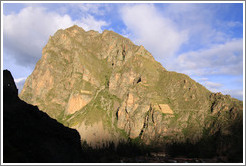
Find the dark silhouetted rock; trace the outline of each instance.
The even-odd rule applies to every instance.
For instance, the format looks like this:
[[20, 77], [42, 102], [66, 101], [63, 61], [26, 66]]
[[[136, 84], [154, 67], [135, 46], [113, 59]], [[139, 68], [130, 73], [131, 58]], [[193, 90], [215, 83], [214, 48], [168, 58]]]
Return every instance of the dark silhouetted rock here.
[[4, 102], [12, 102], [12, 101], [17, 99], [18, 97], [18, 90], [16, 86], [13, 78], [10, 72], [11, 71], [5, 70], [4, 69], [3, 76], [3, 84], [4, 98]]
[[32, 163], [49, 162], [47, 163], [57, 162], [61, 163], [68, 162], [79, 162], [83, 161], [79, 158], [82, 156], [81, 149], [80, 137], [77, 131], [64, 126], [55, 120], [50, 118], [46, 113], [42, 112], [35, 106], [30, 105], [19, 99], [17, 95], [18, 91], [14, 82], [13, 78], [11, 74], [8, 70], [4, 70], [3, 73], [3, 88], [4, 92], [3, 115], [3, 163], [20, 163], [25, 162]]

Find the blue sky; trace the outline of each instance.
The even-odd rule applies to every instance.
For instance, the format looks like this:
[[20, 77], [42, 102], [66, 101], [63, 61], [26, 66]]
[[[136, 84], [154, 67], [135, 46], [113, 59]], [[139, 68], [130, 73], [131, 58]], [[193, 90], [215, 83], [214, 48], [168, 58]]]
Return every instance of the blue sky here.
[[243, 3], [139, 3], [52, 3], [3, 3], [3, 69], [9, 69], [12, 73], [19, 89], [21, 89], [27, 76], [33, 71], [36, 63], [42, 56], [42, 49], [53, 34], [59, 29], [64, 29], [76, 24], [87, 30], [95, 30], [101, 32], [106, 29], [111, 30], [131, 39], [135, 44], [144, 46], [167, 70], [174, 71], [186, 74], [206, 87], [213, 92], [221, 92], [242, 100], [243, 98]]

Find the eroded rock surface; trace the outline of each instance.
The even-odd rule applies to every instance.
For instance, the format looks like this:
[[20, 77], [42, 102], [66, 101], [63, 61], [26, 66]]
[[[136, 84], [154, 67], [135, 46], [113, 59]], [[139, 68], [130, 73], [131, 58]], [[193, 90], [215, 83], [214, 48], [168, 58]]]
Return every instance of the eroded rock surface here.
[[[51, 116], [66, 125], [74, 128], [78, 130], [82, 138], [94, 145], [103, 140], [116, 142], [121, 139], [134, 139], [139, 138], [146, 144], [158, 144], [189, 141], [195, 143], [205, 136], [212, 135], [219, 131], [224, 134], [229, 135], [233, 135], [229, 126], [236, 121], [242, 121], [242, 116], [243, 106], [242, 102], [227, 96], [212, 93], [204, 87], [190, 78], [186, 75], [168, 71], [158, 62], [154, 60], [153, 56], [142, 46], [137, 46], [128, 39], [114, 32], [105, 30], [102, 34], [94, 31], [85, 31], [77, 25], [64, 30], [58, 30], [49, 40], [43, 51], [43, 56], [38, 62], [35, 69], [26, 81], [20, 97], [28, 103], [36, 105]], [[88, 135], [83, 135], [85, 130]], [[97, 130], [105, 132], [103, 134]]]

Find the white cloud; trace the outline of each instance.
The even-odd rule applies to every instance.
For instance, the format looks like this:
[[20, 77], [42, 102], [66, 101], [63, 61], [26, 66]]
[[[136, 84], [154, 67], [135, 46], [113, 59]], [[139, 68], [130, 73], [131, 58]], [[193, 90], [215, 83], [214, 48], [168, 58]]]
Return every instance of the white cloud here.
[[100, 32], [102, 32], [102, 27], [108, 25], [105, 21], [97, 20], [91, 15], [86, 15], [88, 16], [83, 17], [80, 22], [80, 24], [78, 21], [78, 25], [79, 25], [85, 29], [86, 31], [91, 29], [96, 30]]
[[15, 83], [19, 83], [26, 79], [26, 77], [21, 77], [23, 78], [14, 79]]
[[23, 88], [26, 78], [27, 77], [23, 77], [23, 78], [14, 79], [16, 85], [19, 93], [20, 93]]
[[167, 57], [172, 56], [178, 51], [180, 46], [187, 40], [187, 35], [186, 31], [181, 31], [177, 29], [175, 24], [169, 19], [162, 16], [154, 6], [155, 5], [143, 4], [139, 4], [137, 5], [127, 5], [123, 6], [120, 12], [123, 20], [126, 26], [128, 31], [132, 34], [134, 39], [137, 44], [142, 44], [155, 56]]
[[226, 95], [227, 94], [231, 95], [231, 96], [240, 100], [243, 100], [243, 90], [241, 89], [226, 89], [221, 92]]
[[243, 73], [243, 40], [241, 39], [236, 39], [231, 41], [224, 44], [215, 45], [212, 47], [207, 49], [203, 49], [196, 51], [192, 51], [179, 55], [176, 62], [176, 66], [175, 64], [172, 69], [181, 72], [191, 75], [210, 75], [214, 74], [235, 75], [239, 75]]
[[220, 92], [225, 95], [230, 95], [232, 97], [236, 98], [240, 100], [243, 100], [243, 90], [241, 89], [229, 89], [225, 88], [225, 86], [223, 84], [215, 82], [210, 81], [206, 81], [201, 83], [203, 84], [203, 85], [212, 92], [216, 93], [219, 92]]
[[[214, 25], [215, 21], [214, 15], [216, 12], [215, 8], [212, 10], [206, 9], [206, 6], [199, 4], [170, 4], [166, 5], [163, 11], [157, 9], [154, 5], [144, 4], [140, 4], [136, 5], [126, 5], [121, 8], [120, 13], [128, 31], [124, 33], [130, 37], [138, 44], [144, 45], [152, 54], [156, 59], [161, 61], [168, 70], [185, 71], [186, 74], [195, 74], [200, 75], [209, 71], [213, 74], [218, 73], [226, 73], [230, 72], [236, 74], [242, 69], [242, 64], [239, 62], [235, 65], [235, 61], [227, 62], [233, 58], [240, 60], [242, 57], [242, 44], [241, 46], [242, 39], [238, 39], [235, 41], [226, 33], [219, 30], [219, 28]], [[209, 53], [209, 59], [197, 57], [198, 53], [201, 54]], [[226, 58], [219, 63], [214, 59], [220, 56]], [[177, 55], [181, 48], [183, 53], [179, 58], [177, 63]], [[217, 55], [212, 53], [212, 51], [219, 53], [226, 53], [226, 55]], [[200, 70], [201, 65], [209, 69]], [[194, 63], [200, 59], [199, 65]], [[239, 56], [235, 56], [235, 52], [240, 54]], [[188, 56], [192, 58], [190, 59], [183, 57]], [[224, 51], [222, 49], [229, 50], [229, 52]], [[213, 60], [212, 56], [216, 56]], [[225, 60], [226, 64], [222, 64]], [[219, 65], [217, 70], [215, 68]], [[221, 20], [215, 20], [218, 22]], [[211, 60], [213, 62], [207, 62]], [[217, 49], [216, 47], [221, 47]], [[229, 55], [230, 52], [232, 56]]]
[[203, 78], [199, 78], [198, 81], [208, 81], [208, 78], [204, 77]]
[[45, 45], [50, 35], [52, 35], [59, 29], [64, 29], [76, 24], [83, 27], [86, 30], [94, 29], [92, 30], [102, 31], [101, 27], [107, 25], [106, 21], [96, 20], [92, 15], [87, 15], [86, 17], [82, 17], [78, 20], [74, 20], [68, 15], [61, 15], [57, 13], [48, 11], [44, 8], [30, 6], [23, 9], [17, 14], [13, 13], [9, 15], [3, 15], [3, 38], [4, 50], [5, 56], [10, 55], [15, 59], [18, 64], [23, 65], [31, 65], [33, 68], [37, 60], [41, 58], [41, 53], [42, 49]]
[[208, 81], [207, 80], [204, 84], [209, 87], [214, 88], [219, 88], [223, 86], [221, 83], [212, 82]]
[[205, 81], [203, 84], [205, 87], [206, 85], [206, 89], [207, 87], [210, 91], [215, 92], [220, 92], [222, 87], [223, 87], [223, 84], [209, 81]]
[[[215, 24], [220, 24], [221, 20], [215, 18], [216, 12], [220, 10], [220, 8], [213, 8], [212, 5], [200, 4], [181, 3], [183, 4], [176, 3], [172, 3], [174, 4], [169, 4], [164, 12], [165, 15], [170, 18], [175, 22], [177, 23], [180, 29], [185, 29], [188, 31], [189, 37], [189, 44], [196, 45], [204, 46], [207, 45], [211, 45], [215, 43], [222, 42], [226, 41], [229, 37], [227, 33], [218, 30], [218, 28], [215, 28]], [[222, 24], [225, 24], [224, 20]]]

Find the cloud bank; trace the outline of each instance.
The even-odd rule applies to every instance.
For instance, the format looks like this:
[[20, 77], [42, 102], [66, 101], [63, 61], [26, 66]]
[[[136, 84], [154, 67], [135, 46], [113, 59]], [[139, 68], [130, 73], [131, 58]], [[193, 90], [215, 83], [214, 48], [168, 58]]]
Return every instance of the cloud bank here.
[[192, 51], [179, 55], [177, 59], [177, 63], [178, 65], [173, 67], [178, 71], [181, 71], [186, 73], [190, 75], [201, 75], [199, 76], [208, 75], [218, 74], [229, 75], [242, 75], [243, 73], [243, 40], [241, 39], [237, 39], [230, 41], [223, 44], [215, 45], [214, 45], [210, 48], [206, 49], [202, 49], [197, 51]]
[[169, 19], [162, 16], [156, 9], [154, 5], [144, 4], [139, 5], [127, 5], [121, 8], [120, 12], [122, 16], [124, 22], [127, 27], [127, 29], [130, 33], [134, 35], [133, 40], [138, 44], [144, 45], [148, 49], [156, 56], [163, 56], [167, 57], [172, 56], [177, 52], [180, 47], [187, 39], [187, 31], [179, 31], [176, 27], [175, 23]]
[[[242, 23], [237, 20], [231, 19], [230, 18], [237, 10], [234, 5], [233, 7], [228, 4], [181, 4], [174, 3], [176, 4], [165, 4], [161, 5], [147, 4], [138, 4], [124, 5], [119, 12], [126, 27], [123, 34], [125, 34], [138, 44], [142, 44], [151, 52], [155, 59], [161, 62], [166, 69], [187, 74], [192, 77], [202, 78], [206, 77], [206, 80], [197, 80], [213, 92], [217, 92], [221, 91], [225, 94], [230, 94], [235, 97], [242, 99], [243, 97], [243, 78], [242, 76], [240, 85], [230, 85], [222, 80], [216, 80], [211, 76], [221, 76], [230, 79], [230, 77], [243, 75], [243, 38], [239, 37], [242, 32]], [[221, 16], [224, 11], [228, 18]], [[234, 88], [234, 90], [228, 90], [228, 88]], [[232, 28], [238, 28], [236, 30]]]
[[3, 29], [4, 51], [8, 56], [12, 56], [16, 63], [20, 65], [25, 65], [29, 66], [34, 67], [37, 61], [41, 56], [42, 49], [45, 45], [50, 35], [52, 35], [59, 29], [64, 29], [76, 24], [82, 27], [86, 30], [94, 29], [92, 30], [102, 31], [101, 27], [108, 24], [104, 21], [100, 20], [96, 20], [93, 16], [89, 15], [82, 17], [78, 20], [73, 20], [68, 14], [61, 15], [57, 13], [49, 11], [42, 7], [36, 7], [30, 6], [25, 8], [24, 8], [17, 14], [13, 13], [8, 15], [3, 15]]

